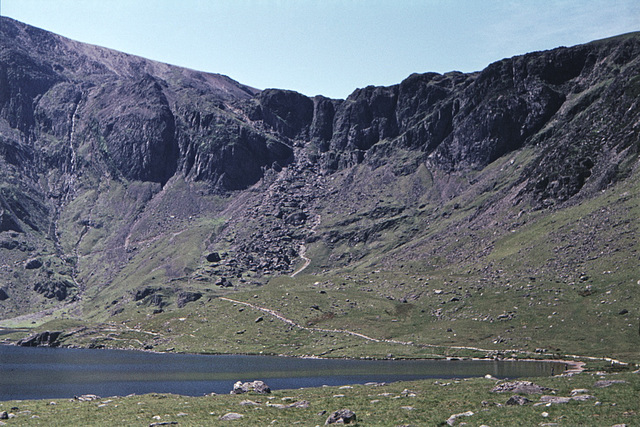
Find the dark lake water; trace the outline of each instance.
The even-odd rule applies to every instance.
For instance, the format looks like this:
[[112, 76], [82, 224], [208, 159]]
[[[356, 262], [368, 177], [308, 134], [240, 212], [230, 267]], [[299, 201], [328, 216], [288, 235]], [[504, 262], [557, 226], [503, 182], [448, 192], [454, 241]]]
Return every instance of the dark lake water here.
[[392, 361], [307, 359], [261, 356], [163, 354], [118, 350], [61, 349], [55, 348], [30, 348], [0, 345], [0, 400], [67, 398], [84, 394], [95, 394], [103, 397], [156, 392], [197, 396], [213, 392], [221, 394], [228, 394], [236, 381], [264, 380], [272, 389], [287, 389], [372, 382], [387, 382], [431, 378], [458, 378], [491, 375], [500, 378], [512, 378], [528, 376], [550, 376], [553, 368], [556, 375], [564, 371], [564, 364], [543, 362], [490, 361], [465, 360], [456, 361], [438, 360], [398, 360]]

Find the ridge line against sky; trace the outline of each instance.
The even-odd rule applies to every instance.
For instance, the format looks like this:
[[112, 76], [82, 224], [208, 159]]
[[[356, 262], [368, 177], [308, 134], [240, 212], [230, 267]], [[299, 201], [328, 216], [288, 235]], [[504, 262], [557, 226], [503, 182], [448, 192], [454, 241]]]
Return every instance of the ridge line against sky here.
[[485, 1], [475, 0], [230, 0], [108, 0], [3, 0], [2, 14], [34, 26], [77, 40], [196, 70], [224, 74], [241, 83], [261, 89], [272, 87], [295, 90], [310, 96], [319, 94], [334, 98], [346, 98], [354, 89], [372, 85], [392, 85], [400, 82], [412, 73], [460, 71], [469, 72], [481, 70], [494, 61], [529, 52], [579, 44], [628, 32], [640, 30], [640, 2], [636, 0], [550, 0], [546, 1], [504, 0]]

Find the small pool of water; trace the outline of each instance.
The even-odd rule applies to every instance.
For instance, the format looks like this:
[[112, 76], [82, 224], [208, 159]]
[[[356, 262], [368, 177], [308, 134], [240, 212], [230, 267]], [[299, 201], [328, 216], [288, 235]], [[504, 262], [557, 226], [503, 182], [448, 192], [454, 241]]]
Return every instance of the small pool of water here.
[[489, 374], [499, 378], [546, 376], [563, 372], [566, 366], [562, 363], [520, 361], [448, 360], [371, 360], [309, 359], [263, 356], [164, 354], [118, 350], [99, 350], [56, 348], [31, 348], [12, 346], [0, 346], [0, 400], [67, 398], [84, 394], [95, 394], [103, 397], [156, 392], [196, 396], [211, 393], [228, 394], [237, 380], [246, 381], [263, 380], [273, 389], [287, 389], [372, 382], [387, 382], [433, 378], [457, 378], [483, 376]]

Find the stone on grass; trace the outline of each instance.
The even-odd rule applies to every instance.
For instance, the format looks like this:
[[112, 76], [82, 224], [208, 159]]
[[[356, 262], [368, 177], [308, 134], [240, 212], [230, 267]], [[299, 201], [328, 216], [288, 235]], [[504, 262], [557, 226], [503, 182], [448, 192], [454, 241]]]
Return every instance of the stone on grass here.
[[259, 402], [254, 401], [250, 400], [244, 400], [239, 403], [239, 404], [243, 406], [247, 406], [249, 405], [254, 406], [258, 406], [262, 404]]
[[219, 417], [219, 420], [225, 421], [229, 421], [236, 420], [243, 418], [244, 416], [245, 415], [233, 412], [230, 412], [226, 414]]
[[530, 402], [530, 400], [523, 396], [517, 395], [513, 395], [507, 400], [506, 405], [515, 406], [521, 406], [526, 404]]
[[550, 390], [549, 388], [539, 386], [529, 381], [514, 381], [512, 382], [505, 382], [497, 385], [490, 391], [498, 393], [509, 392], [520, 394], [541, 394], [542, 392]]
[[252, 382], [244, 382], [239, 381], [234, 384], [234, 387], [230, 394], [240, 394], [247, 393], [251, 391], [261, 394], [266, 394], [271, 393], [269, 386], [262, 381], [257, 380]]
[[587, 389], [573, 389], [570, 394], [570, 396], [574, 396], [580, 394], [585, 394], [589, 392], [589, 390]]
[[474, 415], [474, 412], [470, 411], [465, 411], [467, 412], [452, 415], [446, 420], [446, 424], [450, 426], [454, 426], [458, 420], [458, 418], [465, 417], [469, 417]]
[[352, 411], [348, 409], [341, 409], [334, 412], [326, 419], [325, 425], [338, 423], [339, 424], [348, 424], [356, 421], [356, 414]]
[[595, 399], [595, 396], [587, 394], [579, 394], [571, 396], [571, 399], [577, 401], [586, 401], [591, 399]]
[[600, 380], [595, 382], [594, 386], [599, 388], [603, 388], [608, 387], [614, 384], [626, 383], [626, 381], [624, 380]]
[[540, 401], [545, 403], [560, 404], [567, 403], [571, 401], [571, 398], [567, 397], [553, 396], [548, 395], [545, 395], [541, 396]]

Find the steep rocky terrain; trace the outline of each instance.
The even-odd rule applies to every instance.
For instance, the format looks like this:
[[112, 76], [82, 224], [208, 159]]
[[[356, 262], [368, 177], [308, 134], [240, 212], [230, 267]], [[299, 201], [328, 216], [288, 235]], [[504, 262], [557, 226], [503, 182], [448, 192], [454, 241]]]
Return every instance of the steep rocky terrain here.
[[[638, 150], [640, 146], [640, 34], [631, 34], [574, 47], [533, 53], [499, 61], [476, 73], [414, 74], [395, 86], [361, 88], [342, 101], [277, 89], [255, 90], [223, 76], [184, 69], [77, 42], [2, 17], [0, 40], [0, 317], [5, 325], [27, 326], [64, 318], [89, 326], [135, 320], [139, 327], [162, 315], [213, 309], [220, 295], [271, 295], [271, 307], [302, 321], [342, 328], [359, 322], [392, 339], [415, 334], [424, 341], [453, 344], [477, 342], [497, 348], [555, 345], [570, 333], [585, 339], [598, 325], [579, 331], [583, 318], [596, 312], [615, 323], [616, 333], [604, 337], [628, 340], [617, 352], [624, 354], [638, 341], [635, 297], [638, 280]], [[440, 337], [457, 320], [556, 316], [557, 310], [533, 312], [539, 304], [564, 307], [568, 328], [564, 334], [524, 336], [510, 327], [493, 334], [478, 326], [476, 337]], [[377, 326], [361, 303], [370, 297], [375, 304], [392, 304], [397, 314], [419, 313], [396, 326]], [[322, 284], [315, 317], [295, 310], [286, 302], [313, 283]], [[322, 308], [321, 300], [346, 289], [352, 292], [348, 308]], [[530, 310], [524, 315], [507, 306], [501, 293], [521, 292]], [[233, 341], [221, 332], [210, 340]], [[221, 344], [215, 351], [235, 351]], [[295, 272], [297, 281], [284, 279]], [[225, 323], [238, 321], [230, 314]]]

